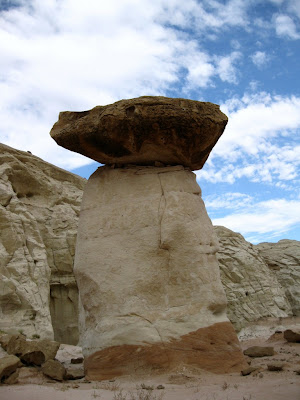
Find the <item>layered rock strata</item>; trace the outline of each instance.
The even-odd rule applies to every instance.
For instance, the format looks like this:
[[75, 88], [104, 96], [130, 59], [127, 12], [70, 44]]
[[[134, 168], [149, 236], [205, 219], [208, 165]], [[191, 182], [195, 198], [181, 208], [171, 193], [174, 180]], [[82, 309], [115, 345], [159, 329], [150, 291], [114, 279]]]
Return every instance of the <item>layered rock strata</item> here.
[[[245, 240], [243, 236], [224, 227], [217, 226], [214, 228], [220, 244], [220, 248], [217, 254], [221, 272], [221, 279], [225, 289], [228, 303], [228, 317], [234, 325], [236, 330], [239, 331], [250, 323], [266, 318], [283, 318], [296, 315], [293, 311], [293, 307], [278, 277], [265, 261], [259, 246], [255, 246]], [[281, 267], [286, 271], [285, 276], [288, 276], [287, 271], [292, 271], [288, 265], [292, 265], [298, 262], [293, 260]], [[294, 288], [293, 292], [296, 293], [300, 288], [299, 282], [296, 281], [291, 284], [291, 288]], [[279, 244], [267, 244], [274, 249], [280, 250]], [[298, 248], [295, 244], [295, 249], [300, 250], [300, 244], [298, 241]], [[264, 244], [264, 248], [270, 247]]]
[[46, 162], [28, 152], [19, 151], [1, 144], [0, 151], [0, 330], [7, 332], [23, 332], [29, 337], [36, 336], [75, 344], [78, 340], [78, 298], [77, 287], [73, 273], [73, 264], [79, 212], [85, 180]]
[[279, 283], [282, 287], [289, 302], [294, 316], [300, 316], [300, 241], [284, 239], [286, 240], [281, 240], [277, 243], [261, 243], [255, 247], [259, 254], [264, 260], [272, 272], [276, 277]]
[[219, 247], [213, 236], [213, 227], [207, 215], [195, 177], [190, 168], [198, 169], [202, 167], [211, 150], [225, 128], [227, 118], [216, 105], [188, 100], [157, 97], [143, 97], [138, 99], [127, 100], [81, 113], [62, 113], [51, 131], [52, 137], [63, 146], [110, 165], [99, 169], [89, 180], [84, 193], [79, 224], [74, 270], [79, 289], [81, 304], [81, 343], [85, 357], [86, 375], [91, 379], [106, 379], [129, 373], [153, 373], [189, 367], [206, 369], [213, 372], [239, 371], [245, 364], [235, 332], [226, 315], [226, 298], [221, 284], [216, 253]]

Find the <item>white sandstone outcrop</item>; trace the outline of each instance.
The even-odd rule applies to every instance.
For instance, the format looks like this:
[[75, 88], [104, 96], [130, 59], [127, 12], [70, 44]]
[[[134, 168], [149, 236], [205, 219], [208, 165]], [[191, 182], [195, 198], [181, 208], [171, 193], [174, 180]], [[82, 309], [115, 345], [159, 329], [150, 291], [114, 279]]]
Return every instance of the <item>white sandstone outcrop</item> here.
[[275, 243], [261, 243], [255, 246], [254, 247], [267, 264], [269, 268], [276, 277], [279, 283], [282, 287], [289, 302], [294, 316], [300, 316], [300, 242], [295, 240], [289, 240], [285, 239]]
[[[228, 303], [228, 308], [227, 313], [229, 318], [234, 325], [237, 331], [245, 327], [250, 323], [265, 318], [278, 318], [291, 316], [298, 314], [293, 313], [293, 307], [278, 277], [265, 261], [260, 245], [255, 246], [245, 240], [243, 236], [224, 227], [216, 226], [214, 229], [220, 244], [220, 249], [217, 255], [220, 266], [222, 283], [225, 289]], [[287, 257], [285, 257], [285, 264], [282, 268], [285, 272], [285, 276], [289, 275], [288, 271], [292, 272], [292, 268], [300, 268], [294, 260], [294, 267], [292, 261], [287, 262]], [[300, 288], [299, 282], [289, 282], [289, 284], [293, 289], [293, 293], [297, 293]], [[278, 251], [281, 252], [281, 247], [276, 244], [270, 244], [270, 247], [275, 248], [279, 247]], [[300, 249], [300, 242], [294, 247]], [[278, 252], [276, 256], [280, 259]], [[265, 243], [263, 249], [267, 247]], [[284, 281], [288, 282], [288, 277]]]
[[77, 224], [83, 188], [85, 184], [85, 180], [50, 164], [27, 152], [19, 151], [1, 144], [0, 149], [0, 330], [14, 332], [20, 330], [30, 337], [37, 335], [43, 338], [55, 339], [73, 344], [78, 340], [77, 319], [77, 288], [73, 273], [73, 263], [77, 230]]

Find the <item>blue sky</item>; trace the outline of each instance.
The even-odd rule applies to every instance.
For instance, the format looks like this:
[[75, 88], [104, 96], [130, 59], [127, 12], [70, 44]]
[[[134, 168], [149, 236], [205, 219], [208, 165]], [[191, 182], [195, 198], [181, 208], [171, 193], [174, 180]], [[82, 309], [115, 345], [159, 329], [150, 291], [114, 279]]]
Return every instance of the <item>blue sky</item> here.
[[53, 164], [87, 177], [97, 168], [97, 164], [84, 157], [61, 148], [50, 138], [49, 133], [61, 110], [80, 111], [119, 100], [144, 95], [158, 95], [187, 98], [217, 103], [230, 119], [223, 135], [213, 150], [203, 169], [196, 172], [209, 215], [214, 223], [222, 225], [241, 233], [251, 242], [276, 241], [285, 238], [300, 240], [300, 193], [299, 189], [300, 133], [300, 0], [202, 0], [84, 0], [0, 0], [0, 142], [22, 150], [27, 150]]

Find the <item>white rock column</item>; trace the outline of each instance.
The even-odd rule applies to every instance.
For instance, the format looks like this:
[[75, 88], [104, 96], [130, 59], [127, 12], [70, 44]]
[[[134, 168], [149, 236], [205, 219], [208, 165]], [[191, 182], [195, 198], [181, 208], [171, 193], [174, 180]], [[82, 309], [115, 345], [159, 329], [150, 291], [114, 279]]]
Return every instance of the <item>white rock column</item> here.
[[169, 370], [175, 367], [189, 365], [217, 372], [221, 368], [222, 372], [240, 369], [243, 359], [234, 330], [226, 315], [226, 298], [220, 279], [219, 268], [215, 253], [218, 249], [211, 222], [207, 214], [195, 176], [190, 170], [180, 166], [158, 168], [137, 166], [125, 168], [100, 167], [91, 177], [85, 189], [80, 217], [74, 268], [81, 300], [81, 342], [86, 359], [86, 373], [92, 379], [104, 379], [132, 371]]

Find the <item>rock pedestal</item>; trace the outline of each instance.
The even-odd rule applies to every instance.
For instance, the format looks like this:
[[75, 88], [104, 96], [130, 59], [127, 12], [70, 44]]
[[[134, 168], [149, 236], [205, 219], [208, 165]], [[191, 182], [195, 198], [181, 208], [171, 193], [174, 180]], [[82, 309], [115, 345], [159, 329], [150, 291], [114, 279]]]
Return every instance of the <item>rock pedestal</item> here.
[[[207, 128], [203, 132], [205, 145], [199, 153], [205, 161], [216, 140], [214, 126], [219, 129], [219, 121], [223, 120], [222, 132], [227, 120], [217, 107], [187, 100], [158, 98], [160, 112], [157, 124], [151, 127], [155, 120], [155, 98], [142, 98], [142, 107], [139, 99], [120, 102], [108, 107], [113, 117], [117, 113], [116, 129], [122, 127], [121, 118], [126, 129], [120, 131], [124, 148], [131, 149], [130, 161], [137, 165], [124, 165], [124, 159], [121, 153], [119, 163], [115, 144], [113, 148], [112, 165], [99, 168], [90, 178], [84, 192], [78, 231], [74, 270], [78, 285], [81, 303], [80, 320], [80, 341], [85, 357], [85, 367], [87, 378], [95, 380], [109, 379], [124, 374], [159, 373], [191, 367], [218, 373], [240, 371], [245, 365], [235, 332], [226, 315], [226, 297], [222, 287], [216, 254], [218, 247], [211, 222], [207, 215], [199, 187], [187, 161], [196, 153], [194, 137], [201, 141], [201, 133], [205, 124], [209, 122], [212, 131], [210, 143]], [[68, 112], [68, 118], [63, 117], [54, 127], [55, 135], [63, 143], [65, 131], [69, 142], [74, 128], [76, 140], [81, 141], [77, 122], [79, 117]], [[179, 157], [181, 165], [174, 165], [173, 154], [179, 155], [182, 149], [171, 150], [162, 144], [164, 138], [173, 137], [173, 145], [186, 134], [178, 121], [184, 113], [186, 126], [193, 126], [188, 131], [189, 143], [185, 149], [185, 156]], [[114, 144], [118, 142], [117, 130], [107, 131], [107, 122], [102, 127], [100, 115], [97, 137], [94, 123], [93, 132], [94, 153], [110, 152], [101, 145], [110, 138]], [[147, 144], [147, 148], [156, 149], [146, 166], [143, 151], [135, 145], [139, 134]], [[159, 148], [156, 138], [165, 118], [169, 122], [167, 130], [162, 129]], [[182, 109], [178, 117], [168, 111], [174, 104]], [[148, 140], [143, 131], [143, 115], [148, 134]], [[89, 118], [89, 112], [84, 112], [79, 119]], [[87, 134], [83, 133], [82, 143], [86, 143]], [[170, 165], [166, 166], [161, 163], [168, 161]], [[142, 166], [140, 156], [142, 152], [143, 156]], [[101, 110], [105, 116], [107, 110]]]
[[99, 168], [89, 180], [84, 194], [80, 218], [74, 271], [77, 278], [84, 315], [81, 341], [86, 359], [86, 371], [90, 379], [105, 379], [135, 371], [141, 372], [174, 368], [184, 364], [216, 371], [229, 371], [242, 361], [235, 333], [226, 316], [226, 298], [220, 281], [219, 268], [215, 254], [219, 246], [214, 238], [212, 225], [207, 215], [194, 174], [183, 166], [165, 168], [135, 167], [121, 169]]

